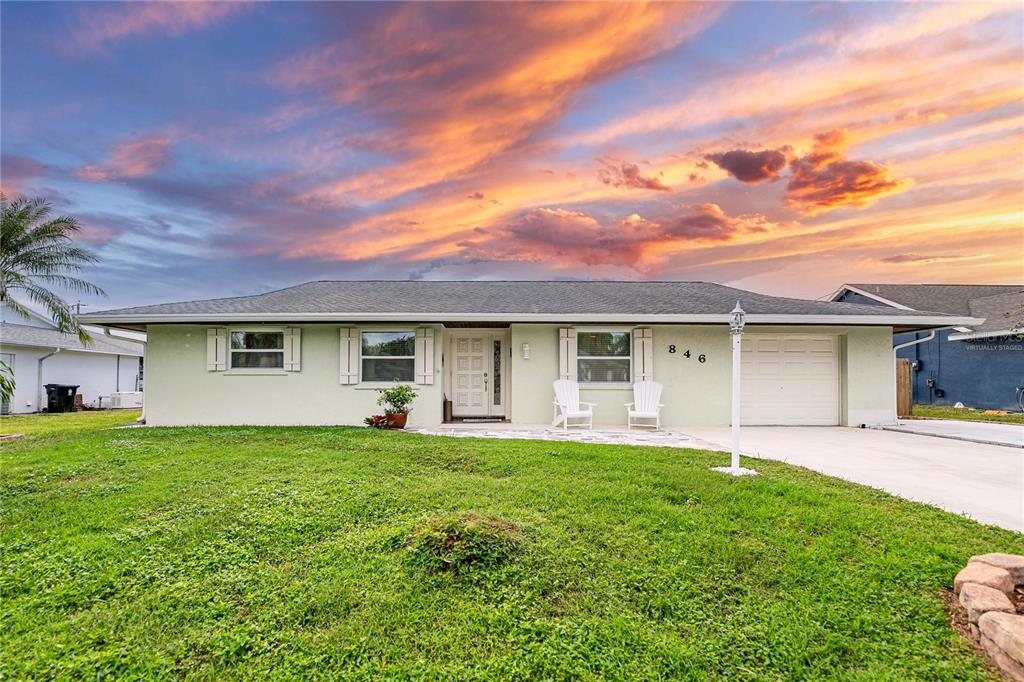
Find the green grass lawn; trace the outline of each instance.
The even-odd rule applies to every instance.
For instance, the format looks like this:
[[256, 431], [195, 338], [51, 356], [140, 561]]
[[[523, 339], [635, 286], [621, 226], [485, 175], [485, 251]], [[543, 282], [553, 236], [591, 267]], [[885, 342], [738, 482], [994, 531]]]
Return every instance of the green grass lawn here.
[[[34, 432], [34, 438], [0, 445], [0, 678], [202, 678], [495, 679], [992, 679], [980, 659], [949, 627], [942, 597], [971, 553], [1024, 550], [1022, 536], [779, 463], [758, 461], [759, 477], [736, 479], [707, 470], [727, 462], [727, 455], [699, 451], [547, 442], [443, 438], [346, 428], [108, 429], [112, 414], [74, 415], [76, 427], [95, 419], [96, 429]], [[426, 518], [465, 512], [504, 519], [517, 527], [515, 543], [461, 572], [432, 570], [409, 539], [428, 537], [448, 521]]]
[[93, 430], [134, 423], [140, 415], [140, 410], [106, 410], [104, 411], [87, 411], [67, 413], [17, 415], [0, 417], [0, 435], [22, 434], [29, 438], [62, 434], [68, 434], [84, 430]]
[[914, 405], [912, 409], [913, 417], [937, 419], [946, 419], [1016, 424], [1024, 424], [1024, 413], [994, 414], [985, 414], [983, 410], [979, 410], [967, 408], [957, 408], [941, 406], [919, 405]]

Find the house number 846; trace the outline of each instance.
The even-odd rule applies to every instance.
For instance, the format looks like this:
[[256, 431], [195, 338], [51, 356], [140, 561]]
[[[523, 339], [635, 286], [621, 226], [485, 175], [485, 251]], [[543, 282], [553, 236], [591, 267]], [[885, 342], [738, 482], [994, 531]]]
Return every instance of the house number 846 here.
[[[668, 346], [668, 352], [671, 354], [675, 354], [677, 351], [676, 345], [672, 344]], [[701, 364], [706, 362], [706, 354], [699, 354], [697, 359]], [[686, 358], [691, 358], [691, 351], [688, 349], [681, 354]]]

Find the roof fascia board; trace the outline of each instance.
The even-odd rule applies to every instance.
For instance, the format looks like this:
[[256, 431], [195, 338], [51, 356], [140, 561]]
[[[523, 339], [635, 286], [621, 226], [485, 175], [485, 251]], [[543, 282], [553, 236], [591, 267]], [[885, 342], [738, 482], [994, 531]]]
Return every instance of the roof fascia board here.
[[[220, 324], [245, 321], [284, 322], [464, 322], [485, 321], [553, 323], [613, 322], [660, 323], [729, 323], [730, 314], [579, 314], [497, 313], [475, 314], [429, 313], [243, 313], [208, 314], [178, 313], [180, 314], [92, 315], [86, 320], [91, 324], [140, 324], [185, 323]], [[783, 314], [747, 314], [747, 324], [856, 325], [890, 326], [897, 325], [919, 325], [925, 327], [938, 327], [969, 326], [981, 324], [983, 320], [967, 317], [920, 315], [848, 315], [826, 314], [803, 315]]]
[[1002, 336], [1011, 336], [1024, 333], [1024, 329], [1007, 329], [987, 332], [950, 334], [947, 339], [951, 341], [972, 340], [977, 340], [990, 338], [994, 338]]
[[914, 309], [881, 296], [850, 285], [844, 285], [833, 297], [831, 300], [834, 301], [845, 291], [850, 291], [866, 297], [889, 306], [904, 310], [914, 310]]
[[111, 351], [95, 349], [87, 349], [63, 346], [58, 344], [37, 344], [18, 342], [10, 342], [2, 344], [2, 348], [15, 347], [39, 349], [56, 349], [62, 352], [83, 353], [98, 354], [114, 356], [120, 355], [124, 356], [143, 357], [143, 352], [125, 350], [123, 351]]

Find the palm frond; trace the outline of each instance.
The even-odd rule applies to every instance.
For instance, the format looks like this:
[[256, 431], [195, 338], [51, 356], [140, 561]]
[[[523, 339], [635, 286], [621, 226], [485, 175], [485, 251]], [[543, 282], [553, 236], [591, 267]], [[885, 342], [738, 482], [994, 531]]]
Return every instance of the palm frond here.
[[74, 243], [72, 237], [82, 228], [76, 218], [66, 215], [51, 217], [52, 209], [46, 199], [19, 197], [12, 200], [0, 193], [2, 216], [0, 220], [0, 299], [27, 318], [27, 311], [10, 296], [12, 291], [22, 291], [32, 301], [46, 309], [62, 331], [76, 333], [83, 342], [91, 341], [91, 337], [78, 323], [67, 302], [47, 287], [54, 286], [80, 293], [101, 296], [105, 295], [102, 289], [88, 281], [72, 274], [81, 272], [86, 265], [99, 262], [99, 257], [89, 250]]

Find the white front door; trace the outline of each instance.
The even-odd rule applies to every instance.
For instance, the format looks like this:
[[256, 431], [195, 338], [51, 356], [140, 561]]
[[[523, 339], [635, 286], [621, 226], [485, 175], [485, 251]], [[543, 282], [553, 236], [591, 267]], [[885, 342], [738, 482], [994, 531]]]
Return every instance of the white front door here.
[[837, 336], [788, 334], [759, 334], [755, 333], [742, 336], [741, 399], [742, 423], [752, 425], [835, 425], [839, 423], [839, 403], [838, 340]]
[[505, 363], [505, 332], [495, 332], [465, 332], [453, 333], [451, 344], [451, 375], [452, 415], [458, 417], [490, 417], [505, 415], [506, 380]]

